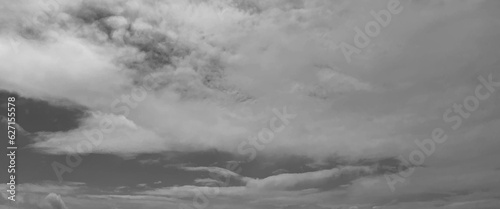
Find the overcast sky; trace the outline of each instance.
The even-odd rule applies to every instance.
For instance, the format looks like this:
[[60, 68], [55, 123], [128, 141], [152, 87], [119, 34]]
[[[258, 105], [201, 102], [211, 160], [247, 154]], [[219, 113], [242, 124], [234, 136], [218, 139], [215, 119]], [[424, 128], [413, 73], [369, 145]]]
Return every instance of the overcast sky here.
[[[15, 203], [7, 199], [7, 159], [2, 157], [0, 208], [45, 209], [178, 209], [341, 209], [345, 208], [434, 209], [494, 209], [500, 207], [500, 69], [500, 1], [492, 0], [139, 0], [93, 0], [83, 1], [61, 0], [1, 0], [0, 17], [0, 124], [7, 127], [6, 108], [7, 96], [16, 96], [18, 131], [18, 191]], [[6, 142], [6, 129], [2, 128], [0, 138]]]

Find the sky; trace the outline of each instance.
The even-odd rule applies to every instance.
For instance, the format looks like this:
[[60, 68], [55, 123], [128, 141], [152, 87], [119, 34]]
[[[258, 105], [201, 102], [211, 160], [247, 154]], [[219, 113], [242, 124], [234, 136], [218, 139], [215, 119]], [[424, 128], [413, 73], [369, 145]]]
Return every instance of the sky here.
[[[402, 209], [494, 209], [500, 207], [500, 110], [498, 106], [500, 99], [500, 22], [500, 1], [490, 0], [190, 0], [40, 0], [0, 1], [0, 123], [7, 127], [7, 97], [15, 97], [17, 130], [17, 190], [15, 202], [8, 199], [8, 158], [1, 157], [0, 209], [14, 209], [207, 209], [211, 208], [226, 209]], [[7, 154], [7, 129], [2, 127], [0, 138], [4, 143], [0, 154]]]

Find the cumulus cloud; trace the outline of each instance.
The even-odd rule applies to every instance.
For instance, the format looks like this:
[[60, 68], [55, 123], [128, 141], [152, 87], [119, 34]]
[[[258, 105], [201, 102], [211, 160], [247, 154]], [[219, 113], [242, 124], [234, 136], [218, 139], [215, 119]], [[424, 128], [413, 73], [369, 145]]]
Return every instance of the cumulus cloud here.
[[[122, 114], [141, 131], [122, 129], [106, 136], [106, 142], [93, 152], [125, 155], [173, 150], [201, 150], [213, 147], [234, 153], [238, 142], [259, 129], [258, 122], [265, 120], [270, 111], [263, 110], [264, 105], [286, 105], [278, 97], [305, 109], [317, 108], [317, 104], [310, 104], [316, 98], [325, 99], [337, 94], [355, 91], [372, 91], [374, 87], [356, 75], [324, 63], [311, 56], [317, 48], [307, 47], [305, 51], [294, 51], [293, 47], [300, 47], [308, 44], [304, 39], [312, 34], [296, 33], [284, 33], [286, 24], [300, 24], [294, 19], [285, 19], [287, 14], [312, 20], [320, 18], [299, 9], [317, 10], [319, 5], [297, 3], [286, 6], [257, 1], [252, 3], [211, 2], [185, 3], [174, 2], [145, 4], [106, 2], [98, 6], [91, 2], [63, 2], [57, 4], [58, 14], [34, 25], [27, 25], [18, 32], [18, 54], [9, 53], [9, 36], [4, 37], [5, 46], [3, 53], [8, 62], [3, 63], [6, 72], [13, 68], [20, 69], [10, 74], [16, 79], [8, 79], [2, 88], [18, 92], [22, 95], [51, 101], [59, 104], [66, 101], [89, 108], [93, 111], [104, 111], [114, 122]], [[60, 144], [74, 147], [85, 138], [80, 133], [84, 130], [99, 129], [97, 118], [84, 118], [80, 129], [63, 133], [39, 133], [39, 143], [33, 146], [53, 154], [71, 152], [61, 148]], [[115, 100], [131, 95], [132, 90], [144, 87], [145, 77], [152, 75], [158, 79], [151, 91], [147, 92], [147, 97], [139, 102], [128, 105], [128, 111], [119, 111], [121, 103], [117, 104]], [[283, 133], [276, 144], [297, 144], [297, 149], [303, 137], [288, 137], [297, 133]], [[23, 37], [23, 30], [37, 30], [39, 38]], [[268, 30], [272, 24], [280, 24], [277, 29]], [[127, 143], [119, 143], [123, 138], [131, 140]], [[319, 136], [308, 139], [324, 140]], [[249, 43], [242, 44], [241, 39], [246, 39]], [[143, 149], [132, 149], [146, 145]], [[327, 54], [317, 54], [323, 58]], [[44, 24], [51, 27], [40, 27]], [[129, 147], [114, 147], [120, 145]], [[128, 132], [136, 133], [123, 135]]]
[[[279, 205], [285, 202], [292, 204], [307, 203], [313, 203], [317, 201], [325, 202], [321, 196], [324, 192], [334, 188], [343, 190], [344, 186], [336, 185], [331, 185], [325, 190], [320, 188], [335, 181], [340, 181], [346, 185], [350, 184], [350, 180], [343, 178], [349, 175], [351, 180], [366, 176], [370, 176], [375, 172], [374, 168], [348, 166], [343, 167], [304, 173], [290, 173], [273, 175], [262, 179], [246, 177], [225, 169], [216, 167], [187, 167], [181, 169], [194, 172], [204, 171], [232, 178], [230, 179], [221, 179], [213, 175], [209, 178], [195, 180], [195, 184], [201, 184], [201, 186], [187, 185], [182, 186], [166, 187], [144, 191], [137, 192], [136, 195], [148, 195], [172, 198], [178, 198], [183, 199], [191, 197], [203, 202], [207, 201], [227, 204], [235, 202], [229, 199], [237, 199], [249, 204], [254, 203], [258, 199], [258, 204], [262, 204]], [[244, 182], [239, 186], [235, 186], [234, 180]], [[203, 198], [210, 198], [209, 200]]]
[[51, 193], [45, 197], [40, 204], [40, 208], [45, 209], [68, 209], [68, 208], [65, 204], [60, 196], [54, 193]]
[[[391, 194], [382, 176], [369, 176], [374, 170], [361, 166], [329, 169], [305, 173], [283, 173], [261, 179], [245, 177], [233, 172], [213, 167], [185, 167], [184, 171], [217, 173], [240, 179], [245, 186], [230, 186], [220, 189], [224, 195], [242, 195], [250, 191], [263, 202], [272, 203], [278, 202], [317, 201], [333, 206], [338, 201], [376, 202], [395, 196], [402, 198], [420, 198], [432, 192], [448, 193], [452, 190], [462, 194], [474, 190], [492, 190], [497, 185], [498, 167], [494, 159], [498, 159], [498, 107], [499, 96], [492, 93], [458, 130], [452, 130], [442, 115], [454, 104], [462, 104], [466, 96], [473, 95], [480, 75], [499, 78], [497, 58], [499, 48], [498, 3], [491, 1], [401, 1], [402, 13], [392, 16], [391, 22], [358, 53], [352, 55], [352, 62], [348, 63], [339, 45], [344, 42], [352, 45], [356, 27], [362, 28], [374, 17], [369, 13], [387, 8], [387, 1], [331, 1], [327, 0], [295, 1], [234, 0], [208, 1], [56, 1], [54, 15], [44, 16], [52, 7], [34, 0], [26, 0], [6, 6], [0, 18], [0, 59], [0, 89], [12, 91], [26, 97], [48, 101], [53, 104], [80, 107], [88, 112], [77, 129], [63, 132], [39, 132], [31, 147], [41, 152], [51, 154], [82, 153], [103, 153], [125, 156], [176, 151], [199, 151], [214, 149], [236, 154], [239, 143], [259, 133], [273, 117], [272, 108], [290, 107], [298, 116], [258, 154], [270, 158], [292, 154], [314, 158], [320, 163], [333, 156], [354, 161], [358, 160], [402, 156], [406, 158], [417, 147], [414, 140], [430, 138], [433, 128], [443, 127], [451, 138], [437, 150], [400, 190], [399, 194]], [[166, 194], [176, 197], [188, 197], [189, 190], [199, 187], [186, 185], [146, 191], [144, 195]], [[361, 173], [360, 178], [349, 184], [321, 190], [321, 185], [344, 174]], [[445, 208], [459, 208], [471, 204], [464, 199], [463, 204], [436, 203]], [[103, 123], [112, 124], [113, 131], [103, 131]], [[205, 178], [198, 178], [197, 184], [211, 183]], [[454, 180], [446, 180], [449, 173], [457, 174]], [[264, 197], [274, 191], [278, 191], [276, 196]], [[412, 202], [407, 208], [422, 206]], [[477, 199], [492, 199], [490, 194]], [[61, 200], [52, 195], [49, 199]]]

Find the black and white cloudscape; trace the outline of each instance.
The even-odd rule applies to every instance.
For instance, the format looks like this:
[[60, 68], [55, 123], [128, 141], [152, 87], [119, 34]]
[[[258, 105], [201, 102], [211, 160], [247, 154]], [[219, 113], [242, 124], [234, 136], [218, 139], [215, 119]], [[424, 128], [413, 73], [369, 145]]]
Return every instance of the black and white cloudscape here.
[[[492, 0], [24, 0], [14, 1], [0, 0], [0, 92], [1, 186], [0, 209], [334, 209], [499, 209], [500, 203], [500, 1]], [[17, 130], [16, 171], [16, 202], [10, 198], [9, 187], [7, 137], [9, 97], [15, 97]]]

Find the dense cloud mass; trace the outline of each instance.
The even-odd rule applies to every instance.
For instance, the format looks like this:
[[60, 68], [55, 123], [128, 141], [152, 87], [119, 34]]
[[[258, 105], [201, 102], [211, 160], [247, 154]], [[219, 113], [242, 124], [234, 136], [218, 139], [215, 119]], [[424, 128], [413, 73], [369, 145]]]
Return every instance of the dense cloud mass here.
[[[139, 168], [171, 169], [190, 182], [169, 184], [156, 180], [135, 186], [97, 188], [85, 183], [61, 183], [33, 182], [20, 185], [23, 190], [15, 207], [36, 208], [176, 208], [183, 204], [187, 208], [209, 207], [218, 208], [388, 208], [494, 208], [500, 205], [499, 125], [500, 77], [498, 59], [500, 52], [500, 3], [493, 0], [476, 1], [454, 0], [335, 0], [99, 0], [72, 1], [68, 0], [25, 0], [10, 2], [3, 0], [0, 15], [0, 89], [62, 108], [77, 108], [84, 112], [75, 129], [58, 131], [38, 131], [29, 133], [31, 142], [27, 148], [45, 156], [81, 155], [86, 156], [112, 156], [125, 162], [137, 162]], [[215, 163], [198, 162], [188, 157], [207, 152], [218, 156]], [[3, 194], [2, 207], [13, 207]], [[289, 167], [287, 158], [303, 160]], [[239, 170], [230, 164], [235, 162], [247, 163]], [[192, 201], [201, 191], [208, 198]], [[401, 179], [399, 169], [409, 174]], [[366, 37], [359, 38], [360, 30]]]

